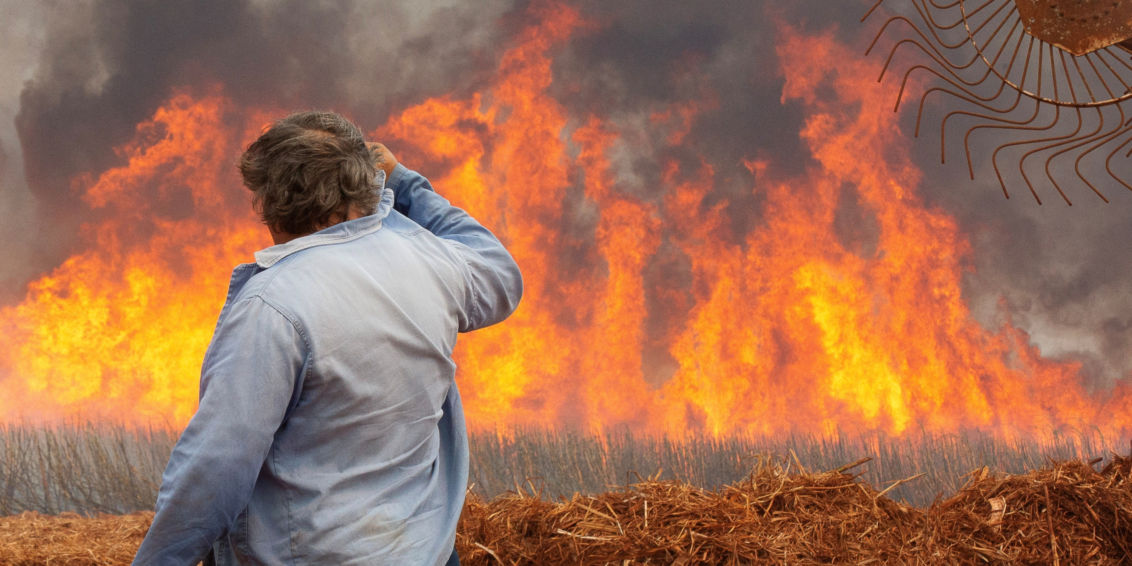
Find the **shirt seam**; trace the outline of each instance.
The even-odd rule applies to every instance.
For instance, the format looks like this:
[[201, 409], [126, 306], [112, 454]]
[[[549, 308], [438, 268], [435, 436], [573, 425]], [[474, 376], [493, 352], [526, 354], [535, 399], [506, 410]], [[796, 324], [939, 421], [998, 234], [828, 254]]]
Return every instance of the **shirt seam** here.
[[264, 263], [256, 262], [261, 268], [268, 269], [298, 253], [313, 248], [328, 245], [338, 244], [356, 240], [376, 232], [383, 227], [384, 221], [380, 219], [375, 226], [356, 233], [337, 236], [325, 235], [320, 237], [318, 241], [309, 242], [308, 244], [286, 252], [278, 257], [270, 259]]
[[[315, 352], [302, 325], [285, 309], [271, 300], [262, 296], [262, 289], [251, 298], [257, 298], [270, 308], [285, 318], [299, 334], [308, 350], [309, 362], [308, 373], [313, 372]], [[286, 510], [286, 516], [288, 543], [291, 554], [291, 562], [293, 566], [298, 564], [295, 549], [293, 532], [292, 494], [290, 487], [284, 487], [284, 502]], [[278, 464], [276, 460], [277, 448], [273, 440], [271, 451], [272, 464], [278, 477]]]
[[[475, 286], [471, 280], [472, 269], [466, 257], [458, 250], [452, 250], [455, 251], [465, 267], [468, 275], [465, 280], [465, 284], [468, 286], [472, 296], [472, 304], [467, 306], [471, 318], [478, 317], [478, 310], [476, 306], [478, 303], [478, 297]], [[475, 326], [475, 323], [471, 320], [469, 320], [469, 326]]]
[[397, 186], [405, 177], [405, 173], [410, 170], [402, 164], [398, 163], [395, 167], [393, 173], [387, 177], [385, 186], [390, 188], [396, 192]]

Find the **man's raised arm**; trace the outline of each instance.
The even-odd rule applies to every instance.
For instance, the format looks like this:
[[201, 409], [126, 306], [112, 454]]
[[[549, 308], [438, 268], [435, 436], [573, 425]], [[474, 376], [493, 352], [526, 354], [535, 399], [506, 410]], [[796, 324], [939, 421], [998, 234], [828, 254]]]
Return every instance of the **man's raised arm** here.
[[454, 206], [435, 192], [427, 178], [397, 163], [390, 174], [386, 185], [395, 192], [395, 209], [438, 237], [448, 241], [464, 259], [469, 269], [469, 287], [466, 321], [461, 321], [460, 332], [472, 331], [500, 322], [509, 316], [519, 304], [523, 290], [521, 274], [515, 261], [496, 237], [463, 210]]

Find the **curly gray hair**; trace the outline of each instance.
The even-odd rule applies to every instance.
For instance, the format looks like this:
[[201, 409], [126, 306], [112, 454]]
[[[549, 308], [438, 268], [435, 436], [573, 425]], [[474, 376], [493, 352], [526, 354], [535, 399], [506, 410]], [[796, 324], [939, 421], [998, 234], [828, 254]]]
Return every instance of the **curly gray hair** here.
[[306, 234], [320, 230], [346, 218], [351, 206], [367, 215], [373, 213], [380, 198], [376, 184], [374, 157], [360, 129], [343, 117], [332, 112], [308, 111], [293, 114], [276, 122], [245, 150], [239, 162], [239, 169], [246, 187], [253, 192], [253, 206], [267, 225], [278, 231], [293, 234]]

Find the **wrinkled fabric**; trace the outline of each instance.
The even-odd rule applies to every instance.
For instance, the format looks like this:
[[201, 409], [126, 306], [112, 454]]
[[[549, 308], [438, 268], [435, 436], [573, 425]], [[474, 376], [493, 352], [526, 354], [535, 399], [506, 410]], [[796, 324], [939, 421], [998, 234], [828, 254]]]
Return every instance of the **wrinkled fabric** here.
[[137, 565], [196, 565], [213, 548], [217, 564], [351, 564], [444, 565], [451, 556], [468, 477], [467, 434], [451, 356], [458, 334], [501, 322], [516, 308], [522, 293], [521, 275], [511, 256], [489, 231], [434, 192], [425, 178], [399, 165], [389, 179], [376, 213], [258, 252], [255, 263], [237, 266], [202, 368], [199, 408], [175, 446], [162, 479], [153, 524], [134, 560]]

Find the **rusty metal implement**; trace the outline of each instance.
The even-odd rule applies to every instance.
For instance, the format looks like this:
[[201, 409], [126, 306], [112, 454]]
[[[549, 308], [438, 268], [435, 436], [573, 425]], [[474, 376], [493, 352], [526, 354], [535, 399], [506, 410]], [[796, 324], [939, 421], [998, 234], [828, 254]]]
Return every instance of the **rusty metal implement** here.
[[[1051, 185], [1069, 206], [1071, 186], [1082, 183], [1103, 200], [1120, 186], [1132, 190], [1129, 162], [1132, 151], [1132, 41], [1132, 0], [901, 0], [896, 13], [884, 22], [866, 53], [871, 53], [881, 39], [891, 33], [904, 33], [892, 45], [878, 81], [883, 79], [902, 47], [916, 49], [922, 62], [911, 65], [904, 73], [896, 103], [898, 110], [913, 73], [926, 73], [931, 80], [920, 97], [916, 126], [918, 138], [927, 101], [937, 95], [959, 105], [944, 116], [941, 125], [941, 160], [946, 162], [948, 125], [966, 125], [963, 144], [971, 179], [976, 179], [971, 143], [980, 136], [996, 144], [988, 159], [1007, 198], [1017, 178], [1007, 165], [1016, 161], [1018, 175], [1040, 205], [1039, 189]], [[878, 0], [861, 20], [867, 20], [885, 0]]]

